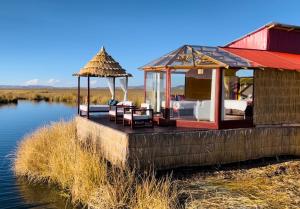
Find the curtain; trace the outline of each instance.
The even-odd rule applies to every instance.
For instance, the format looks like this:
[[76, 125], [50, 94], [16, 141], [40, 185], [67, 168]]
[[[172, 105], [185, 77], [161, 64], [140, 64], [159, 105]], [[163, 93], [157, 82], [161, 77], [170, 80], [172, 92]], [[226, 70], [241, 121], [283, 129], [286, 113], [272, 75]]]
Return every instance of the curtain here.
[[118, 81], [120, 81], [120, 86], [124, 93], [124, 101], [127, 101], [128, 99], [128, 77], [124, 77], [126, 78], [122, 78]]
[[114, 78], [110, 77], [108, 77], [107, 80], [108, 85], [110, 92], [112, 96], [111, 98], [114, 99], [115, 98], [114, 91]]

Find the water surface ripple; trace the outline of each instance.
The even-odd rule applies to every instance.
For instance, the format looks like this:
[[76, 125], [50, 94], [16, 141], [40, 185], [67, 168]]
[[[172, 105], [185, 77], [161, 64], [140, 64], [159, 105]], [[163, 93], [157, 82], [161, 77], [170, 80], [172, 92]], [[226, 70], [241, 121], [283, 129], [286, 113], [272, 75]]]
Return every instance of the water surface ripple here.
[[75, 112], [75, 108], [62, 104], [41, 102], [37, 103], [22, 101], [17, 105], [10, 105], [0, 106], [0, 209], [25, 209], [29, 208], [40, 209], [56, 209], [71, 208], [70, 204], [62, 197], [56, 189], [45, 185], [32, 185], [21, 179], [17, 179], [13, 174], [11, 167], [11, 161], [17, 145], [22, 138], [39, 127], [43, 126], [52, 122], [62, 120], [60, 119], [68, 120], [74, 116]]

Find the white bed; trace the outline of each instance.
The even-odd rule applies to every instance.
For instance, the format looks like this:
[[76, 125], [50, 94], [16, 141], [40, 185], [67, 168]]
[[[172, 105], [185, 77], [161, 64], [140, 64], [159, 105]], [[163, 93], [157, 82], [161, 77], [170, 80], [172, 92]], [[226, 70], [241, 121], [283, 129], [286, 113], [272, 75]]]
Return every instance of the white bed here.
[[[172, 100], [170, 102], [170, 107], [174, 108], [175, 109], [193, 109], [195, 104], [197, 103], [197, 101], [185, 100], [178, 101]], [[165, 105], [165, 101], [162, 102], [162, 106], [164, 109]]]
[[[91, 112], [109, 112], [109, 105], [90, 105], [89, 110]], [[87, 105], [80, 105], [80, 111], [87, 112], [88, 108]]]

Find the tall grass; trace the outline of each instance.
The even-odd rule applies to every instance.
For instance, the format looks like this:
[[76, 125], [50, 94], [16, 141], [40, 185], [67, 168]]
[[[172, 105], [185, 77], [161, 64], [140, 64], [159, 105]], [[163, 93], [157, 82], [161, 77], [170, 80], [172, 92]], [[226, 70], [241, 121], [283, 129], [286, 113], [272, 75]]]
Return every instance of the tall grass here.
[[[77, 100], [77, 89], [73, 89], [68, 89], [0, 89], [0, 103], [6, 103], [15, 102], [18, 100], [43, 101], [52, 102], [62, 102], [72, 104], [76, 104]], [[107, 104], [108, 100], [111, 98], [110, 93], [108, 89], [91, 89], [91, 103], [98, 104]], [[144, 94], [143, 89], [128, 89], [128, 100], [132, 101], [139, 106], [143, 102], [144, 98]], [[123, 100], [123, 93], [120, 89], [116, 89], [116, 98], [119, 102]], [[85, 98], [87, 95], [87, 90], [82, 88], [81, 93], [81, 102], [84, 102]]]
[[86, 145], [83, 146], [77, 142], [76, 129], [75, 122], [60, 122], [40, 129], [25, 138], [19, 145], [14, 163], [14, 170], [17, 176], [27, 177], [30, 182], [43, 182], [57, 185], [71, 197], [74, 203], [81, 203], [92, 208], [105, 208], [162, 209], [176, 208], [179, 207], [177, 203], [177, 190], [176, 186], [169, 177], [157, 179], [153, 173], [143, 174], [139, 174], [135, 170], [129, 169], [121, 170], [113, 166], [109, 166], [100, 154]]

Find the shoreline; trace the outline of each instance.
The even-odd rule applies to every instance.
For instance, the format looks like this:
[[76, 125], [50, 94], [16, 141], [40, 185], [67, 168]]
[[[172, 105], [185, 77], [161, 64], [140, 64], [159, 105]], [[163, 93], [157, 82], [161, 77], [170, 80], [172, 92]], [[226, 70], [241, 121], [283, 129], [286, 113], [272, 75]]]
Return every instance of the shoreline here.
[[61, 191], [65, 191], [71, 198], [74, 204], [79, 203], [86, 204], [94, 208], [113, 208], [120, 204], [127, 208], [155, 208], [186, 208], [190, 209], [203, 208], [215, 208], [217, 204], [232, 208], [244, 206], [246, 208], [269, 207], [278, 208], [282, 207], [300, 205], [300, 191], [294, 188], [300, 187], [298, 179], [300, 172], [300, 159], [287, 156], [267, 158], [219, 166], [214, 166], [183, 168], [159, 172], [154, 171], [142, 173], [127, 169], [123, 172], [119, 169], [107, 165], [99, 153], [95, 153], [88, 145], [79, 145], [73, 141], [76, 137], [76, 129], [72, 122], [61, 122], [37, 130], [22, 141], [18, 148], [14, 165], [14, 169], [17, 176], [25, 176], [32, 182], [57, 183]]

